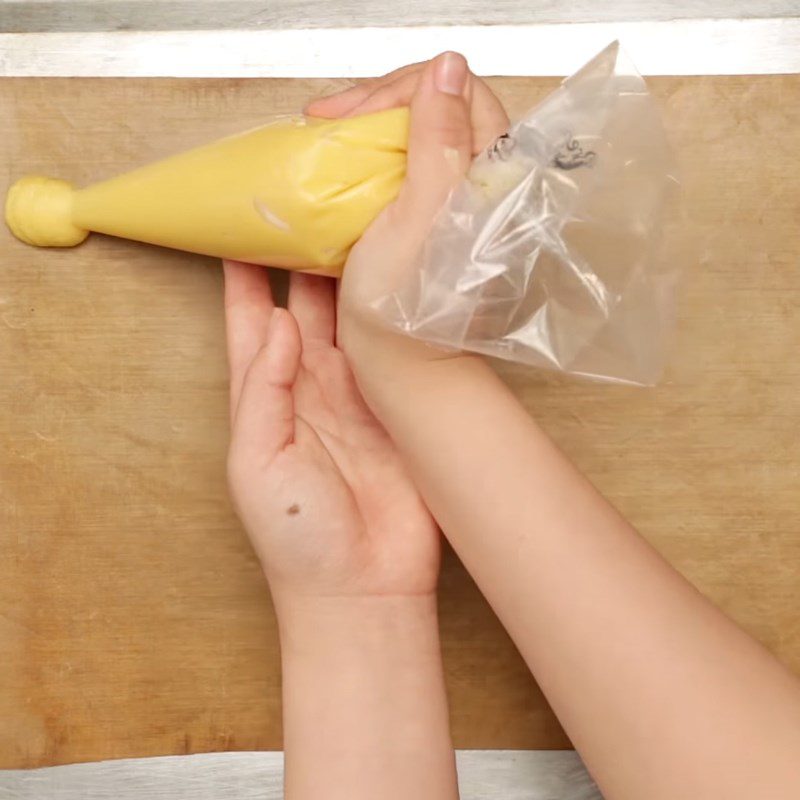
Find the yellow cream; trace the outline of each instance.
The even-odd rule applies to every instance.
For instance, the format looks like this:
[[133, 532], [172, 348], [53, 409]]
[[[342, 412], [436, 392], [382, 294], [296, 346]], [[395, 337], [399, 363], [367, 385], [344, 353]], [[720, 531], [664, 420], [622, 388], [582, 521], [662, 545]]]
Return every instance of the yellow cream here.
[[36, 246], [71, 246], [79, 244], [92, 231], [209, 255], [292, 269], [339, 275], [350, 249], [373, 219], [396, 196], [405, 173], [409, 112], [404, 108], [339, 121], [300, 117], [281, 119], [268, 125], [177, 155], [83, 189], [75, 189], [64, 181], [36, 176], [23, 177], [9, 190], [4, 214], [9, 227], [20, 240]]

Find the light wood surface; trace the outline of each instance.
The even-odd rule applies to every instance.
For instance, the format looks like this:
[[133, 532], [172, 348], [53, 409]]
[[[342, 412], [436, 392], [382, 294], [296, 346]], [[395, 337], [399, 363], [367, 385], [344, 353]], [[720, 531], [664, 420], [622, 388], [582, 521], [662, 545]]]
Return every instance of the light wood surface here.
[[[227, 427], [220, 270], [208, 259], [95, 236], [77, 250], [45, 251], [26, 247], [0, 230], [0, 689], [0, 767], [26, 767], [97, 759], [280, 747], [278, 648], [274, 620], [259, 569], [226, 499], [224, 468]], [[527, 407], [658, 548], [705, 592], [797, 670], [800, 666], [800, 324], [800, 77], [653, 79], [683, 165], [696, 256], [687, 276], [673, 364], [667, 383], [651, 390], [569, 383], [505, 364], [500, 369]], [[31, 170], [87, 183], [153, 158], [256, 124], [272, 113], [295, 111], [307, 97], [334, 87], [335, 81], [227, 81], [8, 79], [0, 81], [0, 187]], [[442, 582], [442, 629], [456, 745], [474, 748], [558, 748], [568, 743], [504, 633], [459, 565], [448, 556]], [[492, 80], [513, 115], [556, 84], [551, 80]]]

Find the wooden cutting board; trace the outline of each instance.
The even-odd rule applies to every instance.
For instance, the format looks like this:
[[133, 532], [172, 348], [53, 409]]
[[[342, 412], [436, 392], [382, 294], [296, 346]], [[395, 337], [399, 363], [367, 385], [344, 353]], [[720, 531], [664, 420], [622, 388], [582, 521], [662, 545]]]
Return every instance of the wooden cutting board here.
[[[220, 269], [213, 260], [97, 236], [76, 250], [36, 250], [20, 244], [3, 229], [0, 233], [0, 691], [0, 767], [28, 767], [98, 759], [220, 750], [280, 749], [279, 664], [275, 623], [263, 579], [226, 497], [224, 471], [227, 425]], [[698, 586], [797, 670], [800, 664], [800, 77], [653, 79], [682, 164], [696, 256], [686, 276], [680, 324], [669, 380], [652, 390], [564, 382], [519, 367], [499, 368], [527, 407], [655, 545]], [[160, 156], [256, 125], [274, 113], [295, 112], [307, 98], [337, 86], [337, 81], [218, 80], [3, 79], [0, 83], [0, 189], [31, 170], [87, 183]], [[443, 640], [456, 746], [467, 748], [553, 748], [569, 744], [505, 634], [454, 557], [446, 558], [441, 591]], [[513, 117], [556, 84], [549, 79], [492, 80]]]

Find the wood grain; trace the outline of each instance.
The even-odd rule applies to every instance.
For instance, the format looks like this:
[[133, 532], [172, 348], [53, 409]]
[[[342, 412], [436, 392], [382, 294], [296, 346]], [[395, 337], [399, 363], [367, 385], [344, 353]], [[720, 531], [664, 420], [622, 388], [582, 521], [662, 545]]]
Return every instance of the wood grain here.
[[[75, 250], [45, 251], [24, 247], [2, 229], [0, 240], [0, 592], [0, 767], [27, 767], [99, 759], [212, 751], [280, 748], [279, 668], [275, 625], [264, 582], [226, 499], [224, 468], [227, 427], [220, 270], [211, 260], [97, 236]], [[697, 257], [688, 271], [672, 370], [667, 382], [653, 391], [572, 383], [512, 366], [499, 367], [522, 401], [598, 484], [678, 568], [795, 669], [800, 670], [800, 367], [800, 231], [800, 77], [653, 79], [681, 160]], [[334, 88], [336, 81], [7, 79], [0, 81], [0, 186], [31, 170], [86, 182], [298, 108], [309, 96]], [[568, 743], [505, 634], [455, 559], [447, 557], [442, 582], [442, 629], [456, 745], [469, 748], [558, 748]], [[515, 114], [555, 85], [553, 80], [507, 79], [491, 82]]]

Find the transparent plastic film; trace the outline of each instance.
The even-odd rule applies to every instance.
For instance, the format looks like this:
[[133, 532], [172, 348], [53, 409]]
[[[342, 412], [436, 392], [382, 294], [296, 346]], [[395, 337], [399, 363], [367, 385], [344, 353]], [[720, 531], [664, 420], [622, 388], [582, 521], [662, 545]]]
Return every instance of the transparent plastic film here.
[[371, 305], [388, 325], [427, 342], [596, 379], [647, 385], [655, 383], [662, 373], [672, 322], [676, 278], [681, 270], [673, 251], [679, 194], [674, 161], [656, 105], [643, 80], [614, 43], [562, 85], [475, 159], [467, 177], [452, 193], [433, 226], [412, 273]]

